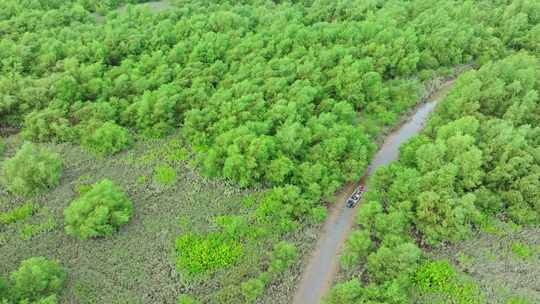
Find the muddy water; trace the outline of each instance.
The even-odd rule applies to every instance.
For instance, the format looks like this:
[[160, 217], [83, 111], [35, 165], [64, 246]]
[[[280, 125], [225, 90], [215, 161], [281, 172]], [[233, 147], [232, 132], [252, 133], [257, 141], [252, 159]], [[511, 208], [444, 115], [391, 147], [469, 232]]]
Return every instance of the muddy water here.
[[[358, 183], [351, 183], [345, 186], [337, 195], [336, 205], [330, 210], [330, 214], [324, 226], [322, 234], [303, 274], [294, 298], [294, 304], [319, 304], [329, 288], [339, 268], [339, 251], [353, 225], [353, 221], [356, 209], [346, 207], [345, 201], [357, 185], [363, 183], [364, 179]], [[380, 166], [386, 165], [397, 159], [400, 145], [421, 131], [429, 115], [434, 109], [437, 103], [449, 89], [453, 83], [449, 81], [442, 86], [440, 90], [431, 96], [426, 103], [421, 104], [403, 125], [387, 137], [374, 158], [366, 174], [367, 178]]]

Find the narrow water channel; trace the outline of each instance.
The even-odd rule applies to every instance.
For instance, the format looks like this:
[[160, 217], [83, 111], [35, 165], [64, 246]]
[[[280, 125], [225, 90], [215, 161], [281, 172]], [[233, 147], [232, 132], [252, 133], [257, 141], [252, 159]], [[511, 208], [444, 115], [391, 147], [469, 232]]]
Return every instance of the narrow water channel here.
[[[345, 201], [357, 185], [365, 182], [365, 178], [358, 183], [352, 183], [344, 187], [337, 196], [336, 205], [331, 210], [315, 249], [303, 274], [294, 298], [294, 304], [318, 304], [327, 292], [339, 268], [339, 251], [353, 225], [356, 208], [350, 208], [346, 207]], [[398, 158], [400, 145], [421, 131], [430, 113], [434, 110], [437, 103], [444, 96], [454, 82], [448, 81], [437, 92], [430, 97], [426, 103], [421, 104], [405, 123], [397, 130], [389, 134], [375, 156], [366, 174], [368, 178], [378, 167], [386, 165]]]

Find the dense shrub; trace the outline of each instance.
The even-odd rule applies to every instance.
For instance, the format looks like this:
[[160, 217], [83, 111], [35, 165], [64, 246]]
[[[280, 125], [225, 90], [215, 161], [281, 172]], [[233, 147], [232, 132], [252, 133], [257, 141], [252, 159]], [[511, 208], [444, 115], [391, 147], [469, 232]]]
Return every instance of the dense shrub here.
[[22, 133], [24, 138], [35, 142], [45, 142], [53, 140], [67, 141], [74, 139], [73, 130], [69, 127], [69, 122], [65, 117], [65, 115], [62, 111], [54, 109], [44, 109], [46, 110], [34, 111], [26, 116]]
[[9, 191], [21, 195], [31, 195], [39, 193], [49, 188], [52, 188], [58, 185], [62, 171], [62, 162], [60, 158], [57, 154], [49, 152], [30, 143], [25, 143], [17, 153], [11, 158], [5, 161], [3, 171], [5, 182]]
[[132, 203], [126, 195], [110, 180], [105, 179], [94, 184], [90, 190], [81, 195], [78, 199], [74, 200], [64, 212], [65, 229], [68, 234], [84, 239], [103, 236], [108, 236], [117, 231], [119, 227], [127, 223], [132, 215], [133, 209]]
[[19, 301], [27, 300], [31, 302], [36, 301], [39, 303], [54, 303], [52, 298], [45, 300], [44, 298], [52, 297], [61, 290], [66, 278], [66, 274], [62, 268], [57, 262], [48, 260], [43, 257], [33, 257], [22, 262], [19, 269], [10, 275], [10, 291], [14, 300]]
[[409, 275], [414, 273], [419, 262], [422, 254], [421, 250], [414, 244], [410, 243], [404, 243], [394, 247], [381, 246], [377, 251], [370, 254], [367, 259], [367, 263], [366, 267], [370, 276], [373, 281], [381, 283], [388, 281], [403, 275]]
[[132, 140], [131, 136], [128, 130], [111, 122], [107, 122], [93, 130], [87, 131], [87, 133], [82, 139], [82, 145], [93, 153], [100, 156], [111, 155], [121, 151], [128, 147], [131, 144]]
[[[391, 124], [417, 101], [418, 82], [409, 76], [417, 74], [433, 75], [439, 69], [467, 63], [477, 58], [489, 59], [504, 54], [504, 42], [516, 47], [529, 44], [527, 30], [534, 27], [537, 17], [524, 18], [508, 32], [505, 23], [537, 6], [528, 3], [516, 6], [500, 3], [488, 5], [498, 18], [474, 12], [484, 4], [454, 3], [450, 1], [403, 1], [377, 4], [352, 1], [353, 13], [343, 11], [343, 5], [326, 1], [280, 2], [271, 7], [259, 1], [225, 2], [198, 1], [182, 2], [182, 9], [159, 17], [143, 10], [129, 9], [123, 13], [109, 15], [104, 22], [98, 22], [84, 9], [106, 11], [122, 4], [140, 2], [136, 0], [86, 0], [36, 4], [26, 11], [27, 4], [12, 0], [7, 0], [5, 43], [1, 46], [3, 58], [11, 58], [1, 65], [8, 72], [0, 78], [2, 92], [1, 115], [9, 115], [10, 124], [23, 124], [25, 136], [33, 140], [78, 140], [76, 131], [93, 120], [106, 121], [113, 119], [120, 125], [150, 136], [164, 136], [182, 124], [184, 133], [197, 152], [196, 159], [206, 174], [226, 177], [246, 187], [262, 183], [279, 186], [293, 184], [315, 196], [329, 196], [344, 182], [358, 178], [375, 149], [372, 139], [383, 126]], [[358, 120], [357, 111], [362, 111], [362, 119]], [[100, 138], [92, 133], [83, 137]], [[486, 30], [485, 23], [495, 30]]]

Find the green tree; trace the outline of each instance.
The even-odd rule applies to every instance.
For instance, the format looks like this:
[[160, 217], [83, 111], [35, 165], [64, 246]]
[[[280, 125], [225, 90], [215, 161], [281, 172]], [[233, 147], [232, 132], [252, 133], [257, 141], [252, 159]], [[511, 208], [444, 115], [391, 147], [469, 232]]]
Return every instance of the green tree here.
[[105, 179], [94, 184], [90, 190], [84, 193], [77, 199], [72, 202], [64, 211], [65, 230], [70, 235], [83, 239], [105, 236], [109, 236], [121, 226], [128, 222], [133, 212], [133, 204], [125, 194], [110, 180]]
[[100, 156], [111, 155], [119, 152], [125, 149], [131, 144], [132, 140], [128, 130], [111, 122], [105, 122], [94, 130], [89, 131], [81, 138], [81, 145], [93, 153]]
[[22, 261], [19, 269], [10, 275], [10, 288], [13, 298], [17, 301], [37, 301], [57, 293], [62, 289], [66, 278], [66, 274], [59, 263], [47, 259], [43, 257], [34, 257], [29, 259]]
[[34, 195], [56, 186], [59, 184], [62, 171], [62, 162], [59, 155], [38, 147], [30, 143], [24, 143], [20, 150], [11, 158], [5, 161], [3, 171], [5, 183], [9, 191], [22, 195]]

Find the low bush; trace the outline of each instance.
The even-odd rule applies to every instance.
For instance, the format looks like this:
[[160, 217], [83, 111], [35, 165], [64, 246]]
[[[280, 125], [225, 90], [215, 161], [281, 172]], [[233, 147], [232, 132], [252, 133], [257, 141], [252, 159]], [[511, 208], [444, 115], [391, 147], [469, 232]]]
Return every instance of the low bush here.
[[177, 174], [175, 170], [175, 169], [170, 166], [165, 164], [166, 165], [159, 165], [154, 168], [153, 181], [158, 184], [161, 185], [171, 185], [175, 183]]
[[220, 233], [214, 233], [204, 236], [193, 234], [186, 234], [181, 236], [176, 240], [177, 262], [177, 267], [180, 272], [193, 276], [202, 274], [206, 274], [211, 272], [231, 265], [243, 254], [243, 247], [235, 241], [224, 238]]
[[110, 180], [105, 179], [93, 185], [91, 189], [83, 194], [77, 199], [71, 203], [69, 207], [64, 211], [65, 229], [68, 234], [83, 239], [110, 235], [114, 232], [121, 226], [127, 223], [133, 212], [133, 207], [132, 203], [124, 193]]
[[242, 293], [247, 304], [248, 303], [254, 303], [259, 296], [264, 292], [265, 286], [265, 282], [258, 278], [253, 278], [241, 284]]
[[112, 122], [105, 122], [104, 124], [92, 131], [88, 131], [86, 135], [82, 137], [81, 145], [93, 153], [100, 156], [112, 155], [121, 151], [128, 147], [132, 141], [132, 137], [127, 129]]
[[519, 258], [524, 259], [531, 257], [533, 254], [533, 249], [529, 246], [527, 244], [519, 243], [515, 243], [511, 245], [511, 250], [515, 256]]
[[58, 185], [62, 171], [62, 161], [58, 155], [37, 147], [31, 143], [25, 143], [14, 157], [5, 161], [3, 172], [7, 188], [11, 192], [22, 195], [33, 195], [41, 192], [48, 188], [52, 188]]
[[63, 286], [66, 278], [66, 274], [59, 263], [47, 259], [43, 257], [33, 257], [22, 262], [18, 270], [14, 272], [10, 275], [10, 283], [9, 287], [12, 299], [19, 303], [26, 303], [35, 301], [38, 303], [55, 303], [51, 297], [55, 298], [55, 294], [59, 292]]
[[26, 219], [27, 217], [31, 216], [35, 209], [35, 207], [32, 203], [28, 202], [23, 205], [16, 208], [10, 211], [2, 213], [0, 213], [0, 223], [5, 225], [9, 224]]
[[275, 274], [284, 271], [289, 268], [296, 259], [298, 255], [297, 249], [294, 245], [284, 241], [283, 241], [276, 244], [272, 253], [269, 268], [269, 272]]

